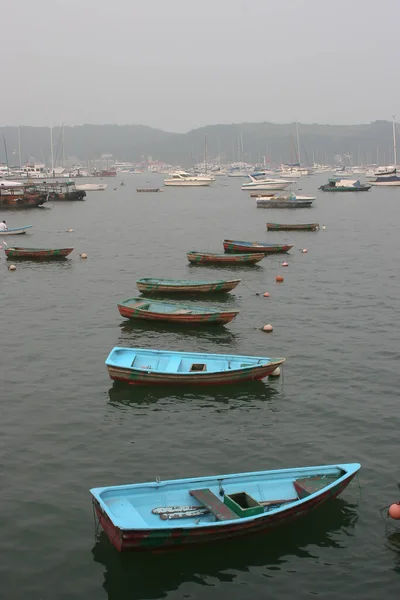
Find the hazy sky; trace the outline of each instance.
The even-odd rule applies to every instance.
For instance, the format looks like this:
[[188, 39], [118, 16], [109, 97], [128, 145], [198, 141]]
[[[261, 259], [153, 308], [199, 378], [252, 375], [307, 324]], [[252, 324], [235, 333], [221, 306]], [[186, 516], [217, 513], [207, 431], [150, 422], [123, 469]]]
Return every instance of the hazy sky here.
[[394, 113], [400, 118], [400, 56], [399, 52], [400, 0], [223, 0], [60, 0], [17, 0], [2, 10], [0, 125], [34, 125], [95, 123], [142, 124], [180, 132], [208, 124], [250, 121], [341, 123], [366, 123], [378, 119], [390, 119]]

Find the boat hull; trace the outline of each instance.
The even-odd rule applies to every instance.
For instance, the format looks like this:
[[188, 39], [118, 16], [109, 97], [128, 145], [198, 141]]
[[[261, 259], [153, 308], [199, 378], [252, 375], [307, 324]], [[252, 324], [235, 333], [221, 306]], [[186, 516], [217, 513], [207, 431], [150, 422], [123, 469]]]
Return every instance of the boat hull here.
[[164, 186], [183, 187], [189, 187], [210, 186], [211, 182], [210, 180], [206, 180], [202, 181], [200, 180], [195, 180], [189, 181], [191, 180], [183, 181], [171, 181], [165, 180], [164, 182]]
[[[336, 498], [347, 487], [354, 477], [360, 465], [354, 465], [353, 469], [345, 474], [335, 485], [325, 488], [320, 492], [282, 510], [274, 511], [270, 514], [266, 512], [258, 517], [233, 520], [227, 522], [219, 521], [202, 526], [198, 523], [192, 526], [161, 527], [143, 528], [125, 528], [115, 525], [94, 494], [97, 490], [91, 490], [93, 498], [93, 505], [100, 524], [110, 541], [119, 552], [145, 551], [150, 552], [163, 552], [209, 544], [228, 541], [260, 534], [266, 534], [281, 526], [285, 526], [307, 515], [327, 502]], [[224, 481], [223, 475], [219, 481]]]
[[229, 240], [225, 240], [223, 244], [225, 252], [228, 253], [242, 252], [246, 253], [259, 253], [270, 254], [287, 253], [294, 245], [281, 245], [277, 244], [263, 245], [258, 245], [254, 242], [252, 245], [248, 244], [243, 244]]
[[240, 370], [214, 373], [204, 373], [200, 375], [195, 374], [163, 373], [140, 371], [133, 371], [130, 369], [107, 365], [109, 375], [112, 380], [131, 385], [173, 385], [196, 386], [205, 386], [229, 384], [237, 384], [250, 381], [256, 381], [261, 380], [272, 374], [284, 361], [279, 359], [266, 365], [258, 366], [244, 371]]
[[139, 280], [136, 283], [140, 292], [150, 294], [160, 294], [211, 293], [229, 292], [230, 291], [237, 287], [241, 280], [239, 278], [234, 280], [222, 280], [206, 282], [186, 282], [179, 283], [177, 280], [176, 284], [169, 284], [161, 280], [149, 283]]
[[265, 253], [223, 254], [217, 254], [203, 253], [189, 252], [187, 255], [188, 261], [193, 264], [227, 264], [231, 265], [252, 264], [259, 262], [265, 257]]
[[270, 223], [266, 223], [267, 230], [270, 231], [316, 231], [320, 228], [318, 223], [294, 224], [288, 224]]
[[226, 324], [232, 321], [240, 312], [236, 310], [227, 311], [211, 310], [204, 310], [204, 312], [194, 307], [176, 304], [176, 309], [172, 306], [170, 311], [164, 311], [162, 307], [169, 304], [160, 301], [154, 302], [155, 305], [159, 304], [162, 310], [158, 310], [144, 307], [152, 304], [152, 301], [147, 301], [143, 298], [137, 298], [126, 301], [117, 305], [121, 316], [133, 320], [141, 320], [192, 325]]
[[40, 249], [18, 248], [9, 247], [5, 249], [5, 253], [8, 258], [23, 260], [58, 260], [63, 259], [70, 254], [73, 250], [73, 248], [54, 249]]
[[36, 208], [44, 204], [47, 200], [47, 195], [26, 195], [22, 196], [4, 195], [0, 195], [0, 208], [5, 209], [19, 209]]
[[306, 200], [308, 201], [303, 200], [283, 201], [268, 199], [261, 198], [256, 200], [257, 208], [285, 208], [290, 209], [305, 208], [309, 208], [312, 206], [313, 200]]
[[22, 227], [18, 228], [12, 228], [5, 231], [0, 231], [0, 236], [19, 235], [25, 234], [26, 233], [28, 229], [32, 227], [32, 225]]
[[369, 182], [370, 187], [371, 186], [388, 187], [396, 187], [400, 186], [400, 181], [388, 182], [372, 182], [373, 181]]

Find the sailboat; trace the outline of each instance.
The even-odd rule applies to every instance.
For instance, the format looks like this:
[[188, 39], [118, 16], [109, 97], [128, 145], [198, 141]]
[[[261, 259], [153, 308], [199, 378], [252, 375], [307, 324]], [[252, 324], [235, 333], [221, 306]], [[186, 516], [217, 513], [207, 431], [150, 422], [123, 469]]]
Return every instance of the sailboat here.
[[369, 185], [376, 186], [387, 187], [400, 186], [400, 178], [397, 174], [397, 163], [396, 140], [396, 129], [395, 116], [393, 116], [393, 145], [394, 161], [394, 165], [389, 167], [379, 167], [375, 173], [375, 178], [369, 181]]
[[300, 149], [300, 140], [298, 124], [296, 121], [296, 129], [297, 151], [297, 162], [292, 164], [281, 165], [281, 171], [284, 177], [295, 178], [302, 176], [314, 174], [312, 170], [302, 167], [301, 168]]

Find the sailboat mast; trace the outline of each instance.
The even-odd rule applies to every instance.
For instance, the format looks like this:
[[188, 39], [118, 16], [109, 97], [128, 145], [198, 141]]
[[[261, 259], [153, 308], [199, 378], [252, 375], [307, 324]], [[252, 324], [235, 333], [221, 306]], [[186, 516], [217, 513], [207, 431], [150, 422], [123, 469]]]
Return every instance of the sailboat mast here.
[[396, 142], [396, 133], [395, 120], [395, 116], [393, 116], [393, 140], [394, 158], [394, 163], [395, 169], [397, 166], [397, 161]]
[[19, 166], [21, 169], [22, 165], [21, 150], [20, 127], [20, 126], [18, 126], [18, 142], [19, 160]]
[[205, 139], [204, 154], [205, 172], [207, 175], [207, 134], [205, 134]]
[[65, 147], [64, 130], [64, 123], [62, 126], [62, 167], [65, 168]]
[[50, 135], [51, 153], [51, 177], [54, 177], [54, 164], [53, 145], [53, 141], [52, 124], [50, 127]]
[[297, 146], [297, 151], [299, 167], [301, 166], [300, 153], [300, 142], [299, 135], [298, 124], [296, 121], [296, 128]]

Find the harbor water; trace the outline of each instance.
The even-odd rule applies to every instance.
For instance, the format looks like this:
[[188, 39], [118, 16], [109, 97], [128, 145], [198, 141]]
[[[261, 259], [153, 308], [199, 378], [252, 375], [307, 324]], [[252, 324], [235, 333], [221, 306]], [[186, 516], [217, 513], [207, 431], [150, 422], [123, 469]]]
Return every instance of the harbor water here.
[[[162, 175], [144, 174], [109, 179], [107, 191], [89, 192], [84, 202], [57, 202], [25, 212], [1, 212], [10, 227], [33, 224], [28, 235], [7, 238], [7, 244], [34, 247], [75, 247], [67, 261], [52, 263], [18, 262], [13, 273], [2, 251], [0, 261], [2, 410], [0, 422], [1, 492], [0, 597], [15, 600], [128, 600], [150, 599], [243, 600], [249, 598], [375, 600], [379, 597], [398, 597], [400, 588], [400, 526], [381, 517], [380, 508], [400, 499], [399, 432], [399, 323], [400, 188], [372, 188], [368, 193], [319, 193], [326, 176], [305, 177], [297, 185], [303, 193], [317, 196], [313, 208], [294, 210], [256, 209], [256, 201], [240, 189], [242, 179], [219, 178], [208, 188], [165, 188], [162, 193], [136, 193], [136, 187], [162, 187]], [[174, 478], [360, 461], [361, 473], [338, 499], [294, 525], [267, 536], [171, 554], [118, 554], [103, 532], [96, 535], [90, 494], [90, 487]], [[177, 350], [286, 357], [282, 377], [249, 385], [208, 388], [142, 388], [115, 386], [109, 378], [104, 360], [115, 345]], [[135, 281], [143, 276], [200, 279], [241, 277], [243, 283], [226, 296], [192, 300], [196, 302], [241, 310], [238, 318], [227, 326], [196, 328], [130, 323], [119, 315], [116, 301], [138, 295]], [[288, 256], [274, 255], [251, 267], [216, 267], [190, 266], [185, 255], [188, 250], [222, 252], [223, 238], [295, 244]], [[316, 232], [266, 232], [266, 222], [317, 222], [327, 227]], [[267, 322], [273, 325], [273, 334], [260, 330]]]

